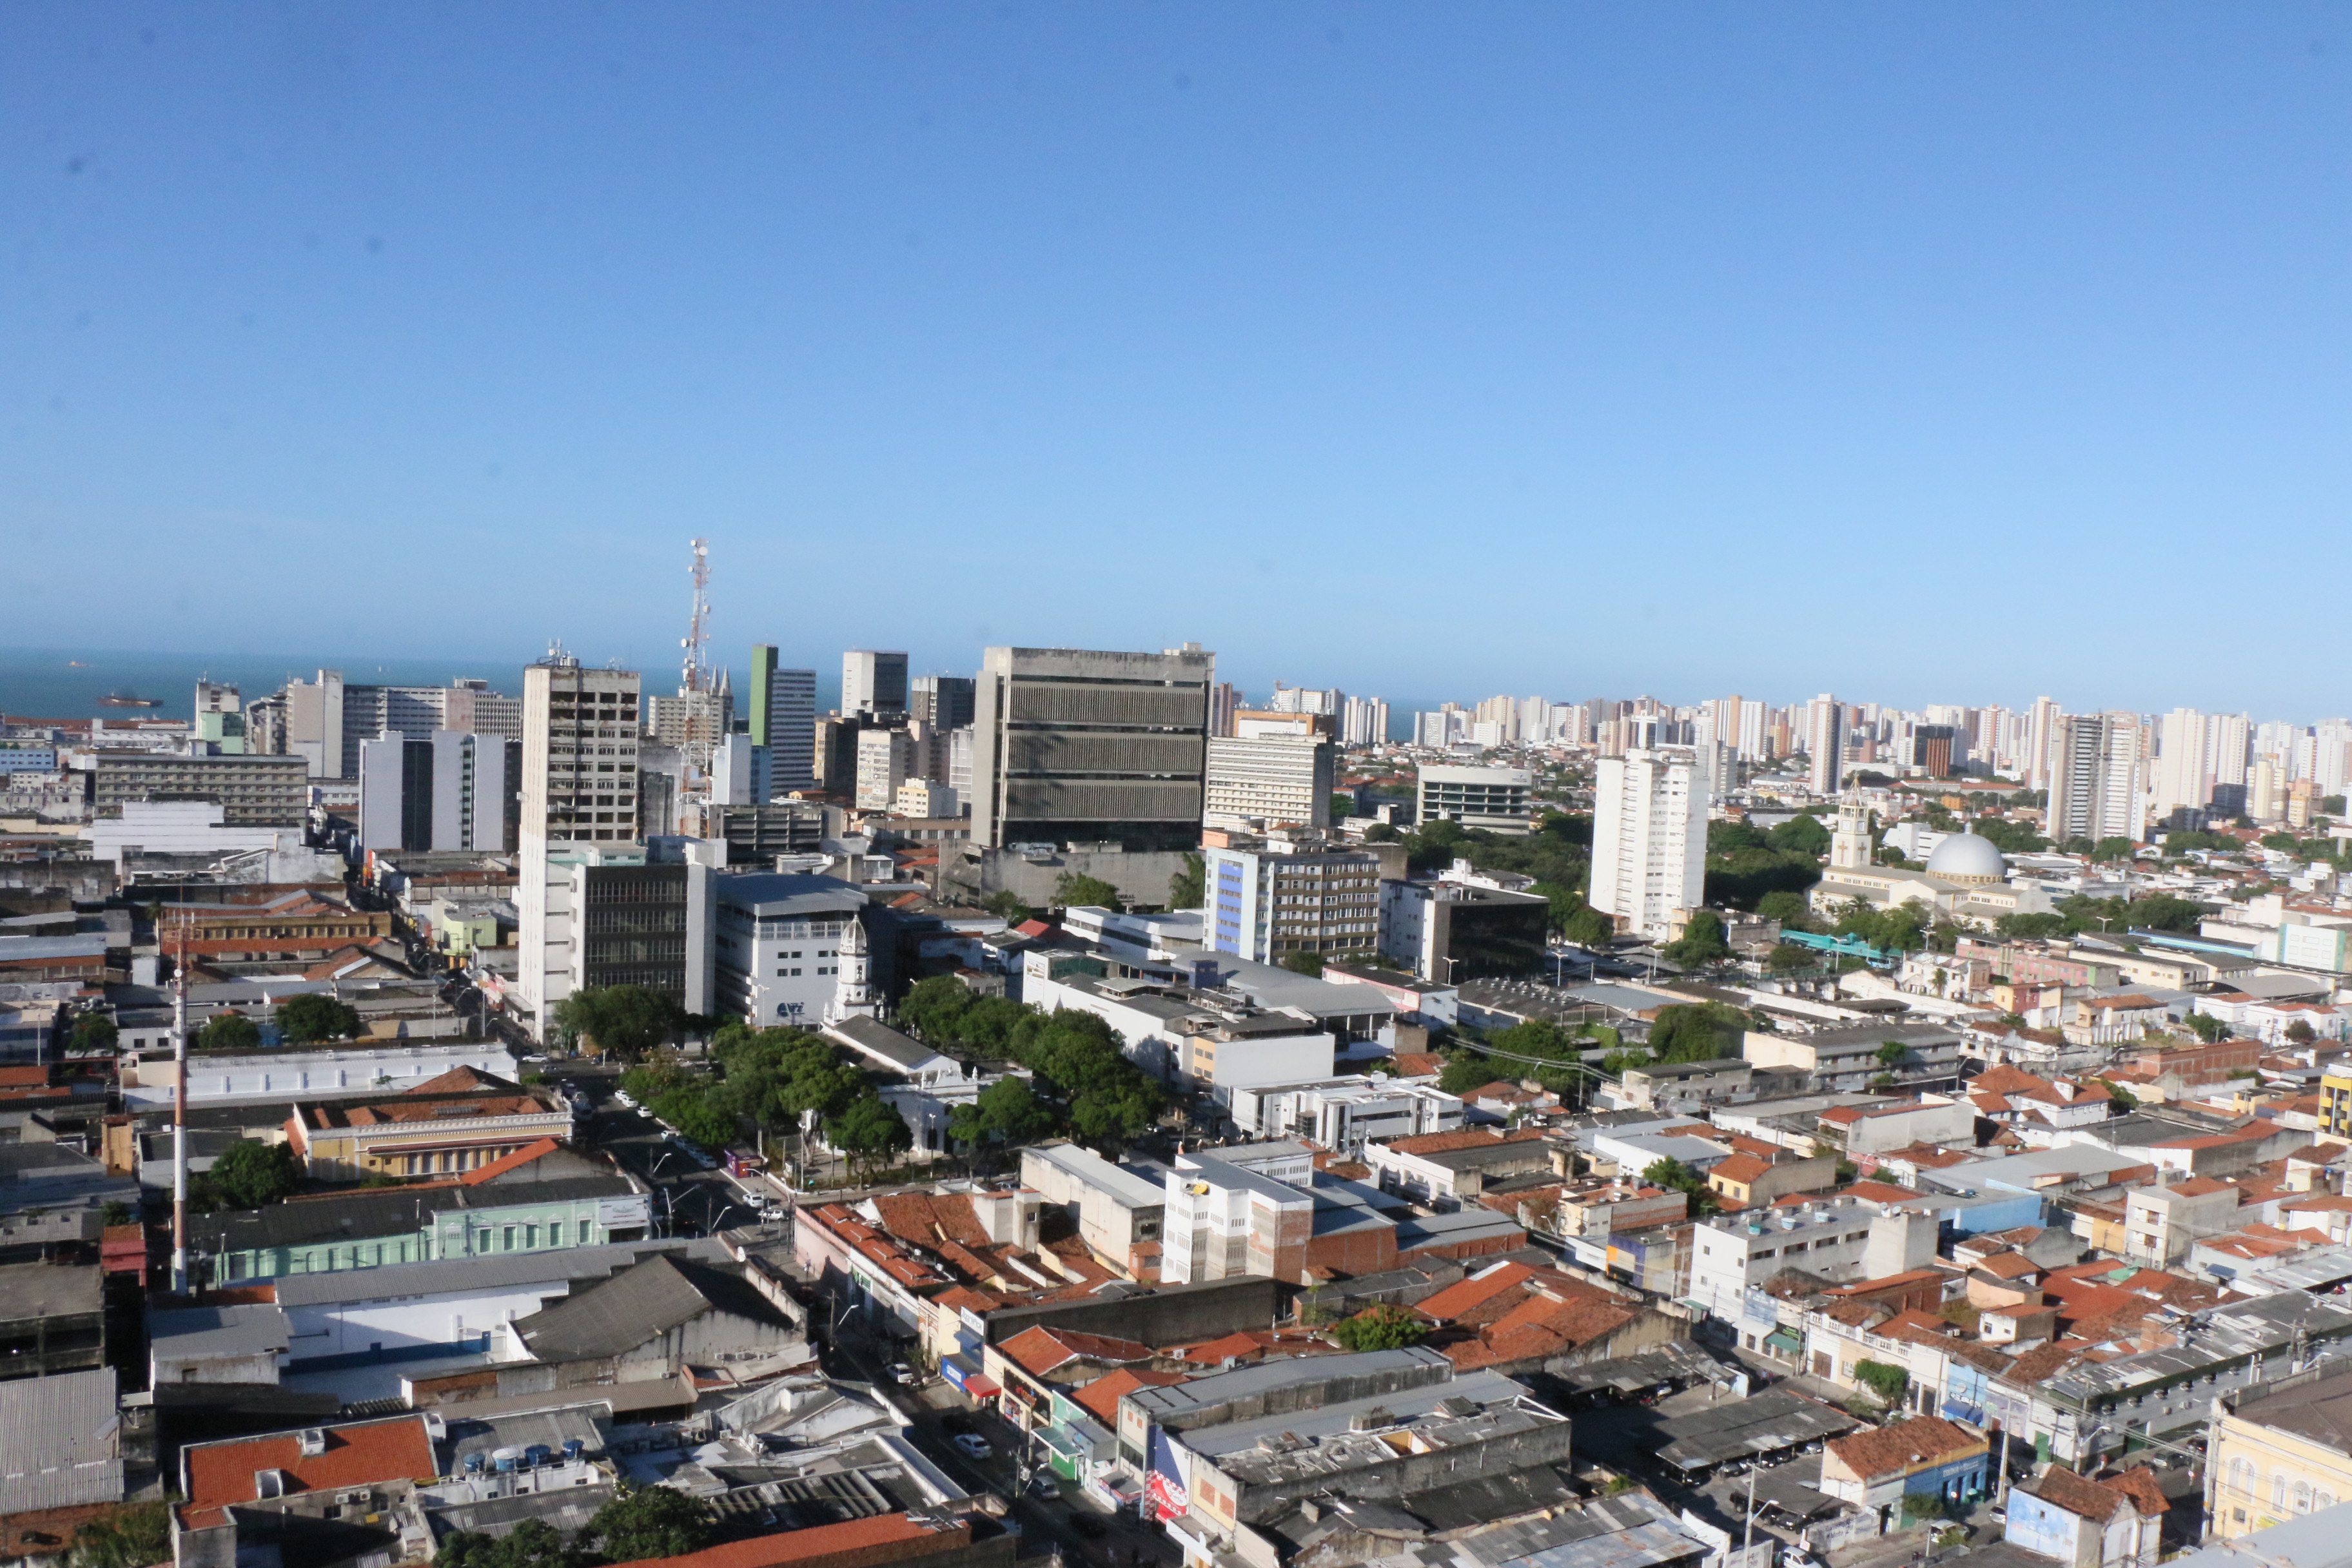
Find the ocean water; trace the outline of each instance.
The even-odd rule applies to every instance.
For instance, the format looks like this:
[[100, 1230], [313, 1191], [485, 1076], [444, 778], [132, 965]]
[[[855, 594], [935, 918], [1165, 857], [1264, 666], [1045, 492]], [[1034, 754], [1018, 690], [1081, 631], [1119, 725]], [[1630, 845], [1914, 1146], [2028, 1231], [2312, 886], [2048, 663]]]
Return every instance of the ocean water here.
[[[124, 651], [0, 648], [0, 713], [14, 718], [81, 719], [89, 717], [189, 719], [193, 711], [194, 684], [201, 677], [236, 685], [247, 700], [272, 694], [289, 679], [311, 679], [320, 668], [340, 669], [349, 683], [440, 685], [460, 677], [486, 678], [495, 690], [520, 694], [522, 661], [474, 660], [459, 662], [342, 657], [206, 656]], [[162, 700], [154, 710], [101, 707], [100, 699], [118, 692]]]

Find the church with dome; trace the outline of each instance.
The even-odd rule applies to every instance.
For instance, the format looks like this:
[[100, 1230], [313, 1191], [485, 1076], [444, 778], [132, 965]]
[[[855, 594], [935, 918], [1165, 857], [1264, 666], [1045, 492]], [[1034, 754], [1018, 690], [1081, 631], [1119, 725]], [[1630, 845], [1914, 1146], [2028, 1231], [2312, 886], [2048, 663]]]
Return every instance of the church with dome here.
[[1825, 913], [1855, 900], [1882, 910], [1904, 902], [1918, 902], [1931, 914], [1986, 924], [2004, 915], [2051, 912], [2055, 906], [2042, 889], [2011, 884], [2006, 858], [1995, 845], [1969, 830], [1948, 835], [1933, 849], [1923, 870], [1873, 864], [1873, 839], [1866, 813], [1856, 797], [1850, 795], [1841, 807], [1829, 865], [1808, 896], [1814, 911]]

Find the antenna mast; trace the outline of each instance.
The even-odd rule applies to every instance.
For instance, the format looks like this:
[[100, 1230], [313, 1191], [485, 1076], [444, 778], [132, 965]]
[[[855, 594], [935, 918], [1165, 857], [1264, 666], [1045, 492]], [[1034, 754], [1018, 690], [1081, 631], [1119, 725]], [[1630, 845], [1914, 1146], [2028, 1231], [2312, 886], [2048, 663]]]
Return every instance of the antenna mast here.
[[708, 595], [709, 577], [707, 541], [698, 537], [691, 542], [693, 555], [691, 574], [694, 589], [688, 637], [681, 640], [685, 654], [682, 668], [681, 695], [709, 690], [709, 609]]
[[175, 911], [174, 932], [177, 938], [173, 973], [174, 1111], [172, 1289], [174, 1295], [184, 1297], [188, 1290], [187, 1210], [189, 1180], [189, 1145], [186, 1118], [187, 1092], [187, 1036], [186, 956], [189, 915], [184, 909]]

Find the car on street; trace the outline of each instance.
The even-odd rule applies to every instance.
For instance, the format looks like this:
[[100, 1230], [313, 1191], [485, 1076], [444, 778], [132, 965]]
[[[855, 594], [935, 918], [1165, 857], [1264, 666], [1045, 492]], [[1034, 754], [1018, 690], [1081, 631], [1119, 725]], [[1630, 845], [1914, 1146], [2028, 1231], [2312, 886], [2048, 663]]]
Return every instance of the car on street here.
[[974, 1459], [986, 1459], [993, 1457], [993, 1448], [987, 1439], [975, 1433], [966, 1432], [953, 1435], [950, 1439], [952, 1445], [966, 1457]]
[[889, 1377], [894, 1383], [902, 1386], [912, 1386], [917, 1380], [914, 1371], [908, 1363], [899, 1362], [892, 1363], [887, 1369]]
[[615, 1090], [614, 1097], [615, 1102], [625, 1109], [634, 1110], [638, 1109], [638, 1103], [626, 1090]]
[[1030, 1495], [1039, 1500], [1049, 1501], [1059, 1500], [1062, 1494], [1058, 1479], [1048, 1472], [1041, 1472], [1031, 1480], [1029, 1487]]

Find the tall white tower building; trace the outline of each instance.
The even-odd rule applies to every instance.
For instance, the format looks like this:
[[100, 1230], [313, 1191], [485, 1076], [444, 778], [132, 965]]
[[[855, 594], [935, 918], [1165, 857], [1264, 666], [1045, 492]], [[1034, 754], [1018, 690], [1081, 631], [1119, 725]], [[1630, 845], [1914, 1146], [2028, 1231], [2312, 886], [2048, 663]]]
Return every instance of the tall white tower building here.
[[1711, 780], [1704, 765], [1690, 754], [1638, 748], [1598, 763], [1590, 905], [1614, 919], [1621, 929], [1655, 938], [1665, 936], [1673, 911], [1698, 907], [1703, 901], [1706, 816]]

